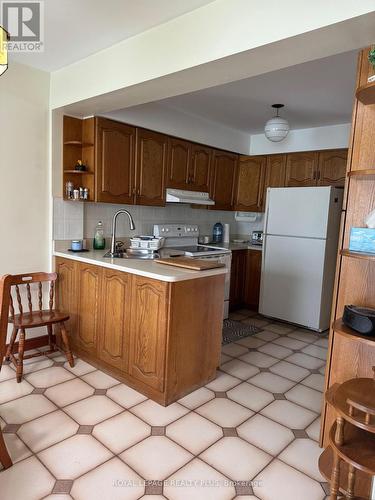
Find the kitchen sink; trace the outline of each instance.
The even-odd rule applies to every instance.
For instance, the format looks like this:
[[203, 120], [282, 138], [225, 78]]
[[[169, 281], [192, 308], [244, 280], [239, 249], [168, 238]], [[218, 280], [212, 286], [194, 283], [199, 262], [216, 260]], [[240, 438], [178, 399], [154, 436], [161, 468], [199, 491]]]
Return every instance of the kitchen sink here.
[[136, 250], [138, 251], [131, 251], [131, 249], [125, 249], [127, 250], [118, 251], [113, 254], [107, 252], [104, 256], [104, 258], [119, 258], [123, 259], [142, 260], [154, 260], [160, 258], [160, 255], [156, 252], [142, 251]]

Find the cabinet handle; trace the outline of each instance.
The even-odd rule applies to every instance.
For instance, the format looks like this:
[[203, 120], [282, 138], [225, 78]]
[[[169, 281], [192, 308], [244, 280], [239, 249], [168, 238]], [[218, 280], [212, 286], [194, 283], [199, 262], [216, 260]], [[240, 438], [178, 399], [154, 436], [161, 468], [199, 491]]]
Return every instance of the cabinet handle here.
[[316, 180], [317, 178], [317, 173], [315, 170], [313, 173], [313, 180]]
[[318, 170], [317, 173], [317, 180], [320, 180], [321, 174], [320, 170]]
[[138, 188], [136, 193], [138, 197], [140, 194], [140, 188]]

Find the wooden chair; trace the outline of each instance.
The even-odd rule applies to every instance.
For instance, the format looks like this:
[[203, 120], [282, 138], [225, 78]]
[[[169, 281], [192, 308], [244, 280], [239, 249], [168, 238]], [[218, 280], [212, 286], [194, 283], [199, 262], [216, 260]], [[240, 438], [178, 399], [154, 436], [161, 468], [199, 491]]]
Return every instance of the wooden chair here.
[[[8, 321], [10, 298], [10, 281], [9, 276], [5, 276], [0, 279], [0, 372], [2, 365], [2, 361], [4, 357], [6, 348], [6, 341], [8, 325]], [[4, 468], [8, 468], [12, 465], [12, 461], [7, 450], [1, 430], [0, 431], [0, 462]]]
[[[58, 324], [60, 328], [63, 346], [65, 351], [66, 357], [71, 367], [74, 367], [74, 360], [70, 349], [68, 335], [64, 323], [69, 319], [69, 315], [54, 309], [54, 299], [55, 283], [57, 279], [57, 273], [31, 273], [29, 274], [13, 275], [8, 275], [7, 279], [10, 282], [11, 290], [9, 294], [10, 300], [10, 316], [9, 320], [13, 325], [13, 329], [9, 345], [6, 352], [6, 359], [12, 361], [16, 368], [16, 372], [17, 382], [21, 382], [23, 371], [23, 360], [38, 356], [52, 353], [57, 351], [55, 337], [53, 334], [53, 325]], [[24, 355], [25, 346], [26, 330], [28, 329], [47, 326], [49, 349], [47, 351]], [[49, 295], [48, 309], [43, 309], [43, 283], [49, 283]], [[33, 311], [31, 284], [36, 283], [38, 302], [38, 309]], [[21, 286], [26, 295], [28, 312], [24, 311], [22, 301]], [[15, 314], [12, 290], [14, 291], [18, 306], [19, 313]], [[15, 344], [19, 333], [18, 352], [18, 356], [14, 356]]]

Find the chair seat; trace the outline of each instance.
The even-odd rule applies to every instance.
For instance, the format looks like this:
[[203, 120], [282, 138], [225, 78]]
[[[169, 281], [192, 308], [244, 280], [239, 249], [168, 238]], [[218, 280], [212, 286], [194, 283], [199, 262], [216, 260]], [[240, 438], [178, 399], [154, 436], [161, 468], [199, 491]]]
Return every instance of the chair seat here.
[[70, 316], [57, 310], [43, 310], [41, 311], [36, 311], [15, 315], [13, 320], [10, 318], [10, 322], [14, 323], [15, 327], [20, 329], [25, 328], [25, 329], [38, 327], [67, 321]]

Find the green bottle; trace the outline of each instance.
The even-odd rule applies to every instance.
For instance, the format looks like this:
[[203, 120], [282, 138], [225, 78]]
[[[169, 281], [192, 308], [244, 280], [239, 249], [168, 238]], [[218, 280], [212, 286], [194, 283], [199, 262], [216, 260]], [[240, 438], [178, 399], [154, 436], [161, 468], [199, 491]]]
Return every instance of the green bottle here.
[[105, 244], [104, 231], [102, 221], [99, 221], [95, 229], [94, 237], [93, 242], [93, 248], [96, 250], [104, 250], [105, 248]]

